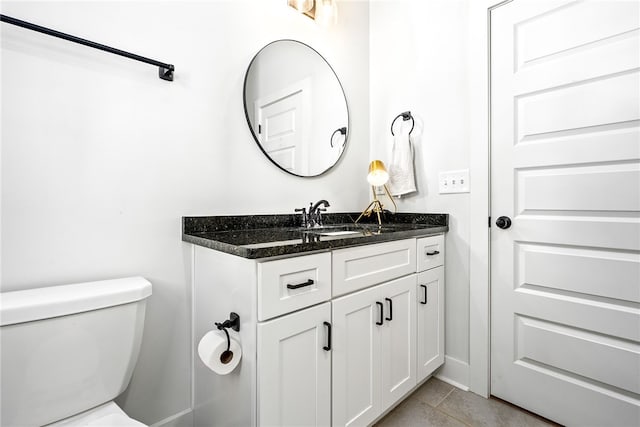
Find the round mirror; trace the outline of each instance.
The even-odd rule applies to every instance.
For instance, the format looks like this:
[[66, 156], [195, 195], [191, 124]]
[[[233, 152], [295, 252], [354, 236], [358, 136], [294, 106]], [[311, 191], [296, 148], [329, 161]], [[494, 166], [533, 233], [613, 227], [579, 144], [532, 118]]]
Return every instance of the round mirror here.
[[316, 51], [306, 44], [292, 40], [278, 40], [267, 45], [255, 55], [247, 70], [244, 83], [244, 107], [248, 124], [259, 147], [272, 162], [285, 171], [294, 175], [304, 177], [321, 175], [335, 165], [343, 153], [347, 141], [349, 120], [346, 99], [339, 79], [327, 61]]

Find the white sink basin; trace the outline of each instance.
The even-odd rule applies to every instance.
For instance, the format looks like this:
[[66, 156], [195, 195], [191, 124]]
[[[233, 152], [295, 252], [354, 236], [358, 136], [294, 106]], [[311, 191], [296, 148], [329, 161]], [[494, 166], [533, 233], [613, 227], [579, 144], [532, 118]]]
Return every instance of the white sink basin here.
[[334, 231], [332, 232], [324, 232], [314, 233], [323, 236], [340, 236], [356, 234], [362, 234], [362, 232], [360, 231]]

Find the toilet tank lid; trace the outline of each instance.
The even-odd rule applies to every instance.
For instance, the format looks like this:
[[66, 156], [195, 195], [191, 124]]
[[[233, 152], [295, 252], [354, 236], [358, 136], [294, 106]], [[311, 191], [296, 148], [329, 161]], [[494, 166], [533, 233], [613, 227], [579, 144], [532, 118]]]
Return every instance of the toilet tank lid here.
[[151, 295], [152, 289], [151, 283], [142, 277], [125, 278], [39, 288], [0, 293], [0, 325], [5, 326], [13, 324], [38, 320], [88, 311], [134, 302], [144, 299]]

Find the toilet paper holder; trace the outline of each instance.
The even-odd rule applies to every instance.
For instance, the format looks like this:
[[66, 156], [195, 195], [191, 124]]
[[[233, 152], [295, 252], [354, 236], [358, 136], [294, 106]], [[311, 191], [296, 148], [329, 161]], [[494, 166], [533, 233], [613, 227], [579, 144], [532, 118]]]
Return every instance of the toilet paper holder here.
[[230, 351], [230, 347], [231, 343], [229, 334], [227, 330], [229, 328], [239, 332], [240, 328], [240, 318], [238, 314], [234, 312], [231, 312], [228, 319], [221, 323], [217, 322], [214, 322], [215, 326], [220, 330], [222, 330], [225, 332], [227, 340], [227, 352]]

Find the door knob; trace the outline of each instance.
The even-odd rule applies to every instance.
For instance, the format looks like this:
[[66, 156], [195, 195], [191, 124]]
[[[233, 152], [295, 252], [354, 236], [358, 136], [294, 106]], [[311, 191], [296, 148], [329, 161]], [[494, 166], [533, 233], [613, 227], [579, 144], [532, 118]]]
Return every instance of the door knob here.
[[502, 229], [508, 229], [511, 225], [512, 222], [510, 218], [505, 216], [500, 216], [496, 221], [496, 226]]

